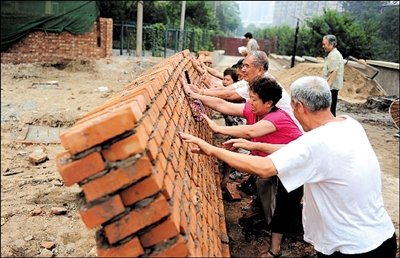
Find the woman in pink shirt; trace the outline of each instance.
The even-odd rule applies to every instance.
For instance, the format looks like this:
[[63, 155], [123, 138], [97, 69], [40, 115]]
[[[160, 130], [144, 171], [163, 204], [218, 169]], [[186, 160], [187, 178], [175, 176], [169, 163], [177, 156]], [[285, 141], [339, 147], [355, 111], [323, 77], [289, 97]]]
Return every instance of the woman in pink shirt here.
[[[185, 90], [191, 97], [199, 99], [207, 106], [224, 114], [241, 116], [247, 119], [247, 125], [227, 126], [219, 126], [204, 114], [203, 116], [213, 131], [219, 133], [241, 138], [249, 139], [255, 143], [286, 144], [296, 139], [302, 135], [301, 131], [287, 113], [275, 106], [282, 96], [282, 88], [273, 78], [261, 77], [250, 83], [249, 91], [250, 93], [250, 100], [245, 103], [232, 103], [216, 98], [197, 94], [191, 91], [189, 86], [185, 85]], [[270, 224], [272, 233], [270, 249], [268, 251], [267, 256], [280, 256], [280, 246], [283, 234], [288, 233], [296, 226], [294, 224], [296, 216], [301, 216], [301, 206], [300, 202], [302, 197], [303, 191], [302, 186], [290, 193], [286, 191], [279, 179], [274, 179], [278, 181], [278, 185], [275, 211]], [[266, 156], [269, 154], [257, 149], [254, 143], [255, 148], [251, 150], [251, 155]], [[263, 182], [258, 178], [257, 187], [260, 194], [262, 191]], [[231, 149], [231, 145], [228, 140], [226, 147]], [[260, 196], [262, 202], [263, 196]]]

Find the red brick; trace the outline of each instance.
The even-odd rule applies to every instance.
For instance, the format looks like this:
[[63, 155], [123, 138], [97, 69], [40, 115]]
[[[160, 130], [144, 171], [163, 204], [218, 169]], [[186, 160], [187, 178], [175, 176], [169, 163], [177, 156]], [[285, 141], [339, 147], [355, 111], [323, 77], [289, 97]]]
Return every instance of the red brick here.
[[164, 240], [174, 237], [174, 236], [178, 235], [179, 231], [179, 226], [175, 224], [173, 220], [171, 218], [167, 218], [165, 221], [153, 228], [148, 232], [140, 236], [140, 241], [143, 247], [148, 247], [156, 244]]
[[158, 184], [157, 180], [154, 176], [150, 176], [121, 192], [121, 197], [124, 204], [125, 206], [133, 204], [150, 196], [155, 194], [161, 190], [162, 186]]
[[148, 137], [143, 126], [140, 126], [136, 129], [136, 133], [111, 145], [108, 149], [102, 151], [103, 157], [110, 161], [122, 160], [135, 154], [141, 153], [144, 151], [147, 144]]
[[174, 188], [174, 185], [172, 181], [168, 175], [167, 174], [164, 178], [164, 183], [162, 191], [162, 193], [167, 200], [169, 200], [172, 196]]
[[161, 145], [162, 141], [163, 141], [163, 137], [158, 129], [154, 132], [154, 138], [157, 144], [157, 145]]
[[222, 257], [230, 257], [229, 244], [222, 243], [222, 248], [221, 253]]
[[186, 213], [182, 211], [180, 215], [180, 226], [179, 224], [180, 233], [185, 234], [187, 233], [187, 227], [188, 223], [187, 221], [187, 217]]
[[135, 124], [142, 116], [143, 108], [144, 107], [135, 100], [128, 100], [122, 101], [121, 102], [119, 98], [116, 98], [115, 100], [109, 103], [106, 103], [100, 106], [93, 111], [92, 111], [88, 113], [83, 117], [79, 120], [77, 121], [75, 125], [81, 124], [87, 121], [108, 113], [113, 112], [117, 112], [124, 109], [131, 109], [134, 115], [135, 119]]
[[241, 196], [237, 188], [237, 182], [236, 184], [234, 183], [227, 183], [226, 186], [227, 190], [229, 194], [230, 199], [233, 200], [240, 200], [241, 198]]
[[145, 227], [154, 223], [164, 217], [170, 214], [167, 201], [162, 195], [157, 197], [154, 201], [147, 206], [143, 208], [134, 210], [117, 221], [104, 227], [105, 234], [110, 243], [112, 244], [132, 234]]
[[147, 152], [149, 157], [152, 161], [156, 159], [158, 152], [158, 146], [154, 138], [152, 139], [148, 142], [148, 152]]
[[91, 229], [98, 226], [117, 215], [124, 211], [124, 206], [119, 195], [115, 195], [108, 200], [94, 206], [88, 209], [80, 211], [80, 215], [82, 220], [87, 228]]
[[100, 154], [98, 152], [94, 152], [85, 157], [75, 161], [66, 164], [62, 164], [62, 159], [66, 156], [60, 156], [56, 157], [56, 164], [60, 174], [63, 179], [65, 186], [69, 186], [82, 181], [87, 178], [98, 173], [99, 172], [105, 169], [105, 164], [102, 159]]
[[157, 130], [162, 136], [166, 134], [165, 133], [167, 126], [167, 121], [165, 117], [166, 116], [161, 116], [157, 126]]
[[187, 239], [187, 242], [188, 254], [189, 252], [188, 256], [191, 257], [195, 257], [196, 252], [195, 249], [195, 244], [193, 238], [189, 235]]
[[139, 95], [133, 98], [136, 102], [137, 102], [140, 107], [140, 108], [143, 113], [146, 109], [147, 103], [145, 97], [143, 95]]
[[186, 257], [188, 254], [188, 250], [186, 245], [183, 239], [179, 236], [178, 235], [177, 241], [169, 247], [161, 251], [155, 252], [149, 255], [151, 257]]
[[137, 237], [135, 237], [133, 238], [127, 242], [120, 245], [108, 248], [101, 247], [101, 245], [98, 245], [97, 250], [97, 255], [100, 257], [137, 257], [145, 253]]
[[89, 202], [113, 192], [123, 187], [140, 179], [151, 174], [151, 163], [147, 157], [142, 157], [133, 165], [128, 167], [116, 169], [99, 178], [93, 180], [83, 185], [82, 188], [85, 195], [87, 201]]
[[172, 142], [171, 138], [170, 138], [167, 133], [164, 138], [164, 140], [162, 146], [162, 150], [165, 156], [168, 157], [168, 156]]
[[147, 134], [150, 135], [151, 135], [151, 134], [153, 130], [153, 124], [149, 115], [148, 115], [144, 117], [142, 123], [144, 126]]
[[136, 119], [133, 113], [130, 109], [125, 109], [114, 113], [108, 113], [73, 127], [69, 130], [61, 134], [60, 137], [61, 143], [65, 149], [69, 150], [72, 155], [94, 146], [125, 132], [132, 129], [136, 120]]

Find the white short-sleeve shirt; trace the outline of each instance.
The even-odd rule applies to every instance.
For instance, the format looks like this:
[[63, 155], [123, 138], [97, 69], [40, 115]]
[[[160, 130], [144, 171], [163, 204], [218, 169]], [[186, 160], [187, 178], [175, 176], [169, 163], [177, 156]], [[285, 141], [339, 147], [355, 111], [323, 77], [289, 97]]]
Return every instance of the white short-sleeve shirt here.
[[314, 245], [316, 250], [324, 254], [329, 255], [336, 251], [346, 254], [364, 253], [375, 249], [392, 236], [395, 230], [391, 220], [384, 207], [381, 189], [381, 172], [379, 163], [365, 132], [361, 125], [355, 120], [348, 116], [344, 116], [346, 120], [337, 122], [330, 122], [307, 133], [269, 156], [276, 168], [280, 179], [287, 191], [291, 191], [304, 184], [303, 212], [304, 240]]

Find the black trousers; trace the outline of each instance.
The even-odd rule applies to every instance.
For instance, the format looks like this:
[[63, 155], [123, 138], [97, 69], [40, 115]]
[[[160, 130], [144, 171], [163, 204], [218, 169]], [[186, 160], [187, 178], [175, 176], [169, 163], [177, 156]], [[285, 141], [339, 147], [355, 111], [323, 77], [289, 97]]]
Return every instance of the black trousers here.
[[300, 187], [288, 193], [278, 177], [278, 186], [276, 196], [276, 205], [275, 209], [270, 226], [271, 232], [283, 234], [301, 232], [302, 228], [301, 218], [302, 210], [301, 199], [303, 195], [303, 186]]
[[339, 257], [348, 257], [371, 258], [380, 257], [389, 258], [396, 257], [397, 244], [396, 239], [396, 234], [393, 234], [393, 236], [382, 243], [380, 246], [373, 250], [365, 253], [353, 254], [343, 254], [339, 252], [334, 252], [333, 254], [329, 255], [325, 255], [319, 252], [317, 252], [317, 256], [318, 258]]
[[336, 118], [336, 110], [337, 100], [338, 94], [338, 90], [336, 90], [332, 89], [331, 92], [332, 99], [331, 108], [331, 112]]

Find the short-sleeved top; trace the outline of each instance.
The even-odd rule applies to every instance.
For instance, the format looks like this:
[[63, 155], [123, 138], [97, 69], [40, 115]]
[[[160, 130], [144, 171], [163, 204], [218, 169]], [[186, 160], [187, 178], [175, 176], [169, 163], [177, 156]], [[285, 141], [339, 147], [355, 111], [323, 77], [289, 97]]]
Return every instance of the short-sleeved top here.
[[364, 253], [375, 249], [392, 236], [395, 230], [391, 220], [384, 207], [381, 189], [381, 172], [378, 160], [363, 128], [357, 121], [348, 116], [344, 116], [345, 121], [331, 122], [312, 130], [275, 152], [269, 156], [277, 170], [278, 176], [288, 192], [289, 192], [304, 184], [303, 213], [304, 240], [314, 245], [315, 249], [324, 254], [329, 255], [336, 251], [346, 254]]
[[343, 58], [341, 54], [337, 49], [338, 48], [334, 48], [334, 49], [330, 51], [328, 55], [325, 59], [323, 70], [323, 76], [326, 80], [327, 79], [330, 73], [334, 71], [338, 72], [337, 73], [336, 78], [331, 87], [331, 89], [340, 90], [343, 86], [344, 69], [344, 65]]
[[[278, 83], [282, 88], [282, 98], [277, 102], [276, 107], [283, 110], [288, 113], [291, 118], [296, 124], [300, 129], [303, 133], [304, 132], [302, 127], [294, 115], [290, 104], [290, 97], [289, 95], [283, 87]], [[250, 99], [249, 92], [249, 84], [246, 80], [241, 80], [233, 84], [233, 86], [238, 95], [239, 95], [247, 101]], [[267, 72], [265, 72], [264, 75], [270, 77], [275, 78]]]
[[[298, 127], [286, 112], [280, 109], [268, 113], [263, 117], [259, 119], [256, 114], [251, 111], [251, 107], [249, 103], [250, 102], [246, 102], [243, 111], [243, 117], [246, 118], [247, 125], [251, 125], [256, 123], [261, 120], [265, 120], [270, 122], [276, 127], [276, 131], [259, 137], [255, 137], [250, 140], [254, 142], [259, 142], [277, 144], [286, 144], [296, 139], [302, 135], [302, 133]], [[251, 151], [251, 155], [262, 156], [266, 156], [269, 154], [259, 151]]]
[[248, 42], [246, 46], [247, 46], [247, 48], [248, 52], [255, 51], [257, 51], [259, 48], [259, 46], [257, 42], [254, 38], [251, 38]]

